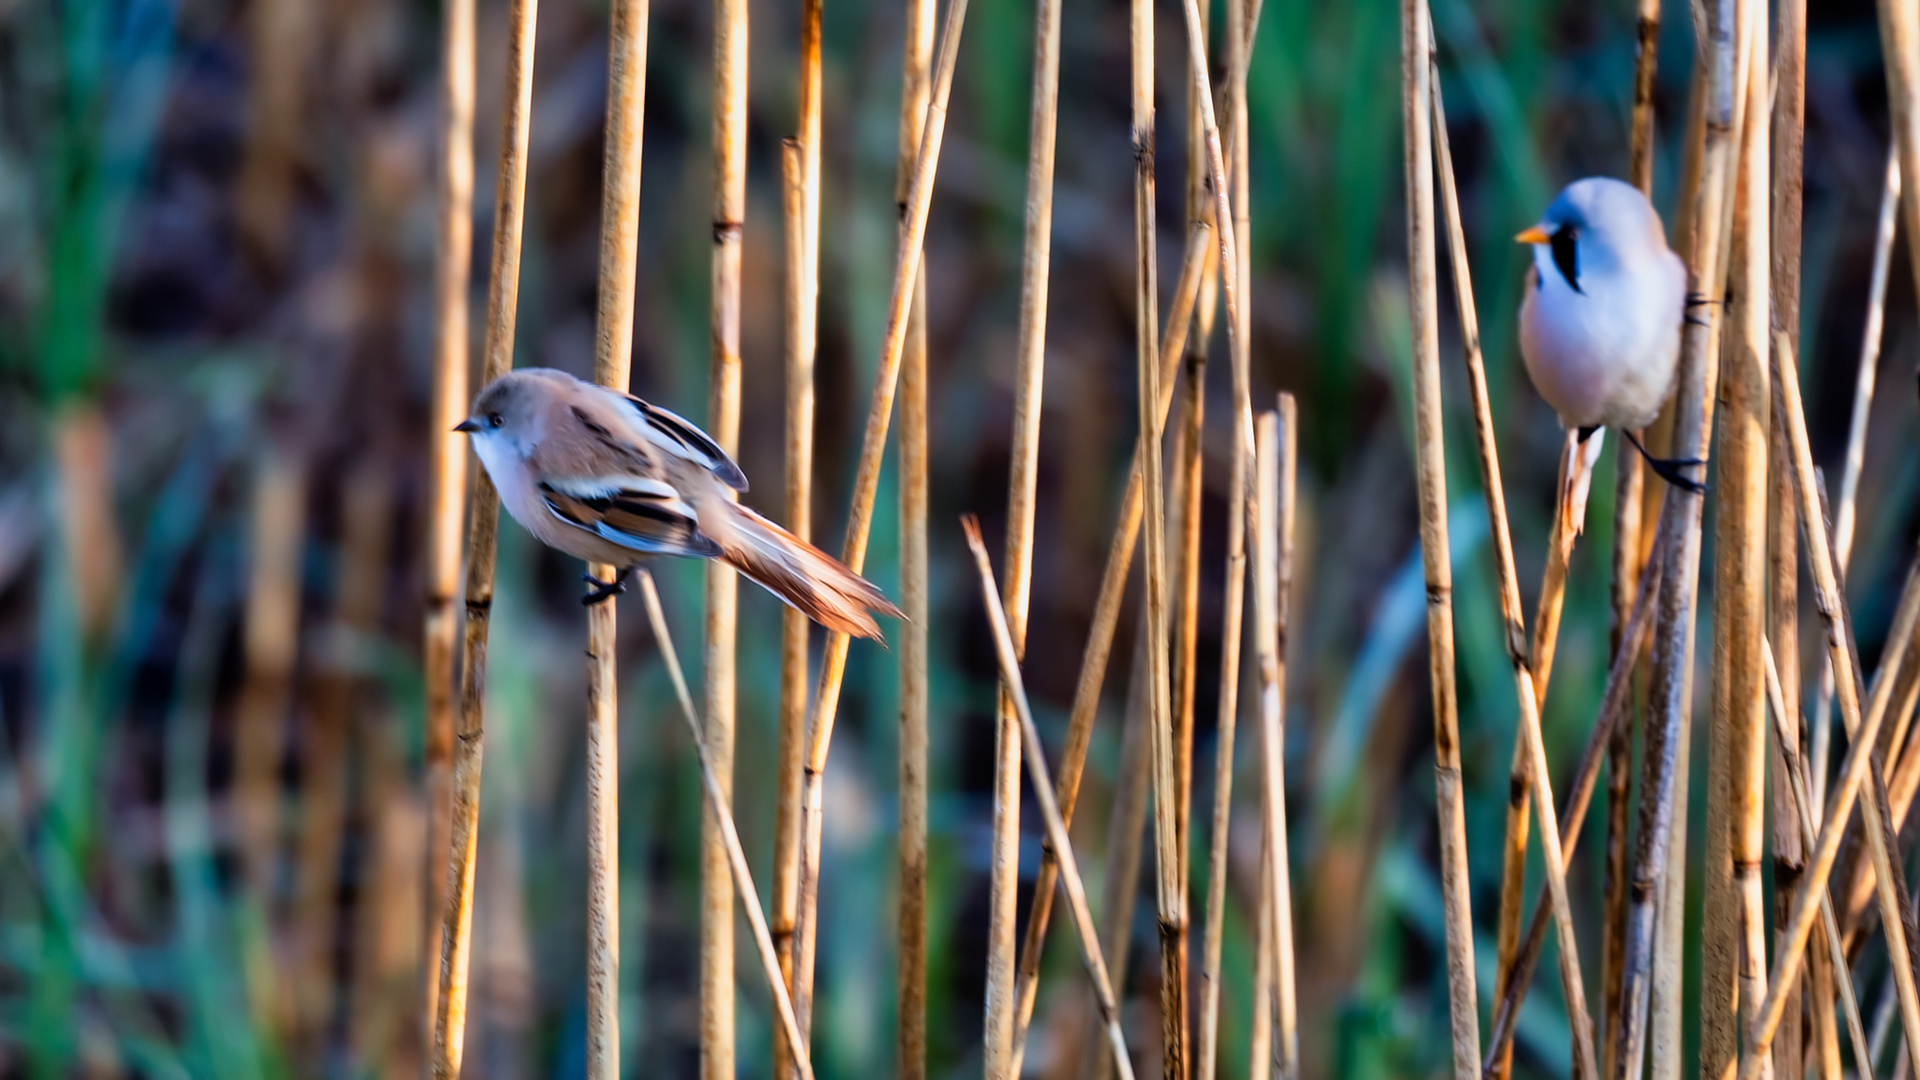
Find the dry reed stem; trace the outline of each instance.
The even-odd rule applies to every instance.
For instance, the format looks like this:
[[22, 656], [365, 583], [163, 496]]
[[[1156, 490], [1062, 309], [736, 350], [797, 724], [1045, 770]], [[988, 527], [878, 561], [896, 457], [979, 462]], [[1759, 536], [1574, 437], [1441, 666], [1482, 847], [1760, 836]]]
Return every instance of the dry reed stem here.
[[[588, 856], [586, 1072], [590, 1080], [612, 1080], [620, 1075], [619, 996], [619, 934], [617, 630], [615, 603], [605, 602], [589, 607], [586, 774]], [[647, 0], [616, 0], [610, 13], [607, 100], [595, 343], [594, 382], [624, 392], [629, 384], [637, 252], [645, 78]], [[620, 568], [592, 564], [590, 575], [612, 581]], [[727, 447], [725, 426], [708, 428]], [[702, 917], [703, 943], [711, 920]], [[731, 931], [730, 911], [723, 909], [727, 931]]]
[[[787, 528], [798, 539], [810, 540], [814, 430], [814, 375], [817, 352], [819, 170], [822, 94], [820, 45], [822, 6], [820, 0], [802, 0], [796, 135], [782, 142], [783, 216], [786, 250], [785, 299], [785, 495]], [[799, 805], [807, 707], [809, 619], [795, 608], [783, 607], [779, 737], [777, 748], [772, 931], [784, 976], [791, 978], [794, 915], [797, 903]], [[775, 1080], [790, 1080], [790, 1071], [783, 1030], [774, 1029], [772, 1061]]]
[[[286, 722], [298, 649], [307, 480], [304, 462], [285, 449], [271, 448], [262, 457], [254, 478], [250, 519], [248, 590], [244, 617], [243, 644], [246, 674], [236, 727], [234, 787], [245, 877], [251, 892], [271, 904], [280, 835], [280, 768], [285, 754]], [[277, 983], [258, 988], [278, 998]]]
[[[294, 219], [303, 155], [301, 132], [311, 129], [302, 122], [308, 87], [312, 85], [308, 62], [316, 35], [315, 15], [323, 9], [302, 0], [273, 0], [248, 6], [248, 54], [254, 73], [247, 97], [247, 132], [235, 200], [236, 221], [247, 249], [270, 274], [283, 274], [288, 255], [290, 224]], [[468, 63], [468, 97], [471, 101], [471, 67]]]
[[[749, 15], [746, 0], [714, 0], [712, 100], [713, 170], [709, 392], [707, 430], [722, 449], [732, 455], [738, 451], [741, 373], [740, 340], [742, 238], [745, 211]], [[735, 1021], [733, 896], [726, 851], [712, 819], [703, 817], [700, 926], [701, 1074], [707, 1080], [730, 1080], [735, 1074]], [[705, 565], [705, 674], [704, 735], [722, 795], [730, 806], [734, 766], [738, 576], [730, 566], [716, 558]], [[804, 39], [801, 102], [803, 111], [818, 98], [807, 94]], [[805, 200], [809, 207], [817, 205], [817, 196], [808, 189]], [[810, 259], [815, 247], [810, 229], [806, 246]], [[807, 175], [807, 189], [816, 187], [815, 178]], [[721, 497], [737, 499], [729, 490]]]
[[[1850, 743], [1838, 786], [1832, 794], [1806, 874], [1796, 891], [1788, 928], [1775, 957], [1772, 981], [1775, 986], [1748, 1027], [1747, 1052], [1755, 1060], [1767, 1053], [1786, 1001], [1777, 988], [1793, 978], [1804, 952], [1807, 935], [1863, 780], [1874, 774], [1875, 790], [1862, 804], [1865, 831], [1873, 861], [1889, 953], [1897, 960], [1890, 965], [1898, 990], [1909, 1055], [1920, 1055], [1920, 1000], [1915, 997], [1913, 965], [1897, 961], [1909, 956], [1897, 864], [1890, 857], [1883, 816], [1884, 786], [1879, 776], [1877, 741], [1884, 711], [1862, 718], [1857, 685], [1857, 664], [1819, 501], [1798, 390], [1791, 342], [1776, 334], [1772, 380], [1775, 412], [1788, 431], [1802, 536], [1808, 552], [1818, 608], [1826, 628], [1828, 653], [1835, 671], [1837, 696]], [[1750, 1063], [1741, 1071], [1741, 1080], [1754, 1076]]]
[[[1886, 638], [1887, 642], [1873, 680], [1870, 684], [1865, 716], [1867, 723], [1885, 729], [1884, 718], [1898, 681], [1898, 676], [1913, 646], [1916, 627], [1920, 625], [1920, 551], [1911, 564]], [[1851, 947], [1873, 890], [1873, 880], [1856, 858], [1852, 873], [1842, 878], [1846, 883], [1839, 912], [1846, 933], [1842, 944]], [[1913, 754], [1901, 753], [1901, 775], [1896, 776], [1889, 797], [1893, 813], [1888, 820], [1903, 821], [1912, 801], [1914, 779], [1907, 761]], [[1904, 726], [1907, 711], [1903, 710], [1895, 726]]]
[[706, 747], [701, 721], [698, 716], [666, 622], [657, 587], [650, 573], [643, 569], [636, 573], [651, 628], [664, 660], [694, 746], [702, 778], [704, 801], [722, 838], [733, 882], [756, 944], [756, 952], [774, 1004], [776, 1018], [785, 1033], [785, 1043], [793, 1049], [789, 1062], [803, 1080], [812, 1080], [813, 1072], [801, 1039], [793, 1005], [781, 973], [780, 964], [738, 836], [737, 829]]
[[[1144, 551], [1145, 715], [1151, 746], [1156, 899], [1160, 953], [1160, 1023], [1163, 1078], [1187, 1080], [1186, 948], [1188, 926], [1184, 909], [1185, 889], [1180, 873], [1175, 748], [1168, 687], [1165, 509], [1160, 439], [1146, 440], [1143, 474]], [[1138, 430], [1145, 433], [1156, 427], [1160, 382], [1155, 345], [1159, 343], [1155, 208], [1154, 17], [1151, 0], [1130, 0], [1131, 137], [1134, 162], [1134, 300]]]
[[[899, 873], [896, 1069], [899, 1080], [924, 1080], [926, 1073], [928, 750], [928, 626], [930, 618], [928, 571], [928, 427], [925, 275], [916, 275], [903, 349], [900, 392], [899, 452], [901, 535], [901, 607], [906, 617], [900, 629]], [[914, 163], [927, 113], [934, 26], [934, 0], [909, 0], [905, 5], [903, 78], [895, 195], [903, 233]], [[806, 669], [803, 647], [797, 678], [796, 735], [804, 738]], [[797, 789], [800, 774], [796, 741], [793, 781]], [[790, 920], [792, 908], [782, 909]]]
[[[863, 567], [895, 392], [908, 333], [909, 318], [917, 292], [921, 255], [967, 0], [950, 0], [935, 71], [934, 82], [902, 218], [890, 303], [851, 503], [841, 561], [856, 573]], [[805, 1025], [811, 1014], [824, 773], [850, 641], [845, 634], [829, 634], [822, 661], [804, 767], [801, 803], [802, 820], [792, 981], [796, 1013]]]
[[[1783, 0], [1777, 6], [1778, 31], [1772, 121], [1771, 302], [1775, 327], [1785, 330], [1797, 346], [1800, 311], [1805, 91], [1806, 0]], [[1784, 671], [1799, 694], [1798, 548], [1794, 522], [1786, 440], [1775, 424], [1769, 429], [1771, 469], [1767, 515], [1769, 566], [1767, 591], [1769, 641], [1781, 643], [1778, 652], [1768, 648], [1768, 658]], [[1786, 754], [1799, 755], [1798, 719], [1783, 728], [1783, 748], [1776, 751], [1773, 792], [1774, 920], [1783, 926], [1805, 857], [1800, 831], [1795, 825], [1791, 783], [1783, 783]], [[1797, 1077], [1805, 1074], [1804, 1026], [1799, 1022], [1806, 983], [1787, 987], [1787, 1014], [1796, 1018], [1777, 1037], [1773, 1056], [1775, 1075]], [[1816, 999], [1817, 1010], [1831, 1013]]]
[[[1004, 593], [1002, 598], [1016, 659], [1024, 654], [1030, 597], [1040, 420], [1042, 415], [1061, 23], [1059, 0], [1040, 0], [1035, 9], [1027, 182], [1008, 491]], [[1015, 1032], [1020, 1023], [1016, 981], [1016, 943], [1019, 881], [1020, 731], [1009, 687], [1003, 678], [997, 713], [994, 831], [987, 958], [985, 1046], [987, 1077], [1017, 1077], [1025, 1040], [1016, 1045]]]
[[[1565, 806], [1560, 818], [1562, 854], [1570, 861], [1576, 849], [1598, 780], [1602, 758], [1613, 738], [1629, 722], [1636, 658], [1644, 650], [1653, 626], [1654, 600], [1663, 568], [1657, 561], [1649, 564], [1641, 577], [1622, 638], [1623, 647], [1614, 658], [1586, 748], [1565, 793]], [[1520, 1009], [1546, 939], [1552, 909], [1548, 885], [1543, 881], [1536, 896], [1533, 918], [1516, 952], [1513, 967], [1496, 1002], [1493, 1024], [1481, 1074], [1491, 1078], [1501, 1059], [1508, 1059]]]
[[[1615, 731], [1608, 752], [1608, 812], [1604, 860], [1599, 1032], [1602, 1075], [1611, 1075], [1616, 1033], [1620, 1019], [1618, 1003], [1624, 961], [1632, 755], [1637, 713]], [[1645, 476], [1643, 462], [1624, 439], [1617, 440], [1615, 455], [1616, 480], [1611, 583], [1610, 660], [1619, 654], [1644, 561], [1641, 545]], [[1636, 27], [1636, 61], [1630, 136], [1629, 181], [1651, 199], [1654, 150], [1654, 114], [1661, 0], [1639, 0]]]
[[1256, 910], [1253, 914], [1256, 923], [1254, 973], [1252, 986], [1251, 1019], [1249, 1038], [1248, 1080], [1269, 1080], [1273, 1069], [1273, 1031], [1275, 1014], [1273, 957], [1274, 927], [1274, 907], [1272, 891], [1272, 875], [1268, 867], [1272, 853], [1263, 838]]
[[[1614, 1080], [1640, 1076], [1652, 1019], [1656, 1080], [1677, 1071], [1682, 1052], [1673, 1020], [1680, 972], [1678, 916], [1684, 893], [1684, 871], [1676, 878], [1669, 858], [1684, 850], [1684, 816], [1675, 813], [1687, 738], [1703, 499], [1669, 487], [1663, 517], [1674, 518], [1675, 529], [1656, 544], [1655, 555], [1663, 567], [1654, 637], [1643, 784], [1633, 862], [1621, 994], [1622, 1019], [1611, 1056]], [[1699, 62], [1705, 68], [1701, 106], [1704, 114], [1698, 183], [1682, 197], [1692, 200], [1686, 257], [1692, 291], [1711, 297], [1724, 296], [1724, 252], [1734, 153], [1740, 133], [1736, 91], [1744, 85], [1737, 68], [1734, 0], [1719, 0], [1708, 7]], [[1718, 370], [1719, 305], [1706, 305], [1684, 328], [1670, 454], [1705, 459], [1710, 445]]]
[[1061, 879], [1082, 945], [1083, 957], [1093, 985], [1107, 1038], [1123, 1080], [1133, 1080], [1133, 1074], [1120, 1023], [1118, 1002], [1108, 975], [1095, 926], [1065, 824], [1052, 793], [1039, 734], [1032, 715], [1018, 665], [1006, 613], [995, 592], [991, 568], [977, 521], [969, 514], [961, 521], [978, 570], [983, 598], [988, 610], [1004, 687], [1012, 699], [1019, 719], [1028, 773], [1042, 811], [1046, 831], [1060, 859]]
[[1433, 199], [1434, 174], [1431, 123], [1431, 27], [1425, 0], [1401, 0], [1402, 117], [1408, 240], [1410, 324], [1412, 328], [1416, 466], [1422, 555], [1426, 589], [1430, 679], [1434, 725], [1436, 809], [1446, 939], [1453, 1073], [1457, 1080], [1474, 1077], [1478, 1064], [1479, 1032], [1458, 732], [1458, 703], [1455, 685], [1450, 563], [1439, 363], [1437, 261]]
[[[814, 339], [806, 290], [817, 280], [810, 269], [805, 201], [805, 152], [797, 138], [786, 138], [781, 147], [783, 222], [785, 239], [786, 513], [789, 531], [803, 540], [810, 536]], [[791, 978], [793, 914], [797, 903], [798, 815], [805, 730], [809, 618], [787, 606], [783, 610], [780, 721], [776, 761], [774, 865], [770, 914], [771, 932], [784, 978]], [[773, 1031], [773, 1070], [776, 1080], [791, 1080], [783, 1030]], [[923, 684], [916, 684], [912, 692], [923, 693]]]
[[[1747, 123], [1738, 158], [1729, 284], [1728, 335], [1723, 339], [1717, 433], [1712, 659], [1701, 1008], [1701, 1075], [1723, 1078], [1738, 1062], [1738, 1029], [1766, 993], [1765, 911], [1761, 879], [1767, 746], [1762, 646], [1767, 628], [1768, 401], [1766, 368], [1770, 336], [1770, 120], [1767, 114], [1768, 68], [1758, 61], [1747, 65]], [[1764, 5], [1752, 4], [1749, 16], [1753, 55], [1765, 56], [1766, 26]], [[1771, 1057], [1756, 1066], [1762, 1075], [1772, 1075]]]
[[[1550, 900], [1559, 942], [1563, 981], [1574, 1040], [1575, 1075], [1597, 1077], [1597, 1064], [1565, 880], [1565, 866], [1540, 729], [1539, 702], [1525, 648], [1525, 625], [1504, 502], [1504, 493], [1479, 341], [1477, 317], [1447, 133], [1429, 27], [1426, 60], [1433, 143], [1430, 151], [1438, 167], [1456, 301], [1473, 404], [1476, 444], [1495, 544], [1501, 603], [1520, 714], [1518, 740], [1525, 745], [1526, 767], [1513, 772], [1531, 786], [1540, 823]], [[1506, 974], [1518, 943], [1518, 893], [1524, 886], [1524, 873], [1513, 885], [1515, 904], [1502, 903], [1501, 957], [1495, 995], [1504, 996]], [[1506, 1074], [1511, 1051], [1494, 1058], [1493, 1076]], [[1504, 925], [1504, 916], [1511, 905], [1514, 925], [1510, 932]], [[1547, 592], [1542, 590], [1542, 626], [1546, 625]], [[1508, 805], [1525, 808], [1525, 803], [1515, 794]], [[1567, 458], [1570, 467], [1584, 459], [1576, 453]], [[1561, 497], [1564, 501], [1572, 485], [1561, 485]]]
[[[1769, 641], [1763, 654], [1767, 697], [1772, 719], [1771, 730], [1781, 786], [1787, 789], [1790, 823], [1800, 846], [1809, 847], [1815, 843], [1815, 830], [1810, 811], [1805, 769], [1797, 750], [1796, 716], [1786, 708], [1780, 680]], [[1828, 945], [1828, 959], [1841, 976], [1837, 983], [1858, 1070], [1863, 1076], [1871, 1077], [1872, 1052], [1861, 1019], [1829, 895], [1823, 890], [1819, 898], [1822, 934]], [[1775, 1054], [1775, 1070], [1779, 1074], [1782, 1058]]]
[[[1297, 1001], [1296, 997], [1284, 772], [1286, 672], [1285, 655], [1291, 582], [1298, 419], [1293, 396], [1281, 394], [1278, 413], [1264, 413], [1257, 428], [1256, 551], [1254, 562], [1255, 636], [1259, 669], [1263, 773], [1266, 891], [1270, 891], [1274, 980], [1278, 1006], [1276, 1034], [1282, 1074], [1291, 1080], [1300, 1076]], [[1216, 816], [1216, 833], [1224, 837], [1228, 818], [1223, 808]], [[1216, 878], [1223, 892], [1225, 875], [1223, 839]]]
[[[469, 393], [469, 288], [471, 279], [475, 33], [475, 0], [449, 0], [443, 5], [438, 228], [436, 237], [434, 295], [434, 365], [429, 427], [429, 475], [423, 663], [426, 692], [423, 752], [428, 819], [425, 919], [432, 925], [444, 902], [444, 879], [430, 865], [446, 847], [454, 734], [455, 653], [459, 629], [455, 601], [460, 582], [462, 532], [469, 456], [464, 437], [451, 429], [467, 412]], [[432, 1024], [439, 982], [431, 964], [423, 965], [424, 1026]]]
[[[1083, 654], [1055, 789], [1063, 817], [1071, 827], [1112, 643], [1141, 522], [1143, 495], [1142, 466], [1149, 436], [1144, 432], [1137, 435], [1132, 466], [1107, 554], [1089, 638]], [[1191, 224], [1183, 262], [1159, 345], [1160, 396], [1151, 438], [1160, 439], [1170, 411], [1178, 368], [1209, 256], [1210, 226], [1198, 222]], [[1035, 1002], [1041, 950], [1050, 921], [1056, 866], [1045, 845], [1031, 901], [1016, 988], [1018, 1015], [1014, 1039], [1014, 1062], [1023, 1062], [1025, 1040]]]
[[[1877, 369], [1884, 330], [1885, 300], [1902, 185], [1898, 145], [1890, 146], [1877, 226], [1868, 300], [1842, 472], [1840, 497], [1834, 520], [1834, 548], [1841, 577], [1844, 581], [1850, 562], [1855, 526], [1858, 483], [1863, 462], [1865, 435], [1877, 379]], [[1830, 730], [1833, 693], [1833, 674], [1823, 661], [1816, 710], [1812, 718], [1816, 798], [1824, 795], [1825, 771], [1831, 740]]]
[[[483, 743], [486, 658], [494, 578], [499, 509], [498, 495], [483, 471], [473, 469], [468, 515], [465, 597], [466, 617], [461, 665], [460, 705], [454, 750], [443, 901], [439, 912], [440, 954], [437, 992], [429, 996], [433, 1029], [431, 1067], [434, 1080], [454, 1080], [460, 1075], [465, 1027]], [[502, 139], [498, 165], [482, 385], [511, 369], [523, 222], [537, 0], [513, 0], [510, 10]]]
[[[1883, 49], [1894, 146], [1898, 153], [1900, 173], [1907, 178], [1920, 177], [1920, 10], [1897, 0], [1881, 0], [1878, 4], [1880, 36]], [[1920, 183], [1906, 183], [1901, 194], [1902, 214], [1909, 237], [1920, 237]], [[1909, 243], [1908, 252], [1916, 286], [1920, 289], [1920, 244]]]
[[[1149, 781], [1150, 751], [1145, 725], [1144, 688], [1146, 634], [1137, 632], [1135, 638], [1128, 694], [1123, 707], [1123, 734], [1106, 842], [1101, 933], [1102, 948], [1116, 992], [1124, 992], [1132, 937], [1133, 916], [1138, 895]], [[1079, 1080], [1107, 1080], [1113, 1071], [1111, 1047], [1103, 1030], [1093, 1030], [1083, 1055]]]

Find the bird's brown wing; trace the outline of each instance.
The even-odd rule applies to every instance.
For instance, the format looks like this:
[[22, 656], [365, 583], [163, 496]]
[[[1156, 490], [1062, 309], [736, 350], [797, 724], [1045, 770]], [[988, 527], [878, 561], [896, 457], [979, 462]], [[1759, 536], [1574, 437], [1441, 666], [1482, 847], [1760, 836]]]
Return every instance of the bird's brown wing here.
[[698, 521], [691, 508], [663, 483], [635, 477], [630, 484], [619, 485], [597, 480], [588, 485], [572, 486], [563, 481], [550, 481], [539, 484], [549, 510], [558, 520], [641, 555], [657, 554], [709, 558], [720, 555], [720, 547], [698, 529]]
[[631, 395], [625, 398], [638, 410], [653, 441], [669, 452], [700, 464], [724, 484], [738, 492], [748, 491], [748, 481], [736, 463], [714, 440], [698, 427], [676, 414]]

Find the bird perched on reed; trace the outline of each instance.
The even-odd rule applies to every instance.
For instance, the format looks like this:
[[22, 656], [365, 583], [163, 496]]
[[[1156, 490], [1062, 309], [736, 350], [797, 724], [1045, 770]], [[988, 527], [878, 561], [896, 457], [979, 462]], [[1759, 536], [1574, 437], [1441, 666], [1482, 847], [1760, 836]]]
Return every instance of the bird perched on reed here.
[[625, 579], [641, 561], [661, 555], [720, 559], [828, 629], [861, 637], [880, 638], [874, 612], [899, 618], [901, 612], [874, 586], [828, 555], [726, 495], [749, 487], [738, 465], [700, 428], [667, 410], [551, 368], [516, 369], [486, 386], [476, 397], [471, 415], [453, 429], [467, 434], [510, 515], [543, 543], [581, 559], [620, 568], [612, 582], [582, 575], [592, 587], [581, 602], [595, 604], [624, 589]]
[[1633, 432], [1653, 421], [1673, 389], [1687, 299], [1687, 272], [1681, 259], [1669, 249], [1658, 213], [1636, 187], [1608, 177], [1578, 179], [1564, 188], [1537, 224], [1518, 234], [1516, 240], [1533, 246], [1533, 260], [1519, 317], [1521, 351], [1532, 383], [1568, 428], [1577, 430], [1583, 442], [1599, 426], [1617, 427], [1664, 480], [1697, 494], [1706, 489], [1685, 472], [1705, 463], [1698, 459], [1658, 459], [1649, 454]]

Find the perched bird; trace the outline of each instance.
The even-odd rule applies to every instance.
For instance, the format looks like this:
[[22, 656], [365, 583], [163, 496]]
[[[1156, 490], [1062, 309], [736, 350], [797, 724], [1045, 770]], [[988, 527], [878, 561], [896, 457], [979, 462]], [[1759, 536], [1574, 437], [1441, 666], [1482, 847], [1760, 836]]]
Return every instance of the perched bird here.
[[902, 616], [877, 588], [830, 556], [728, 497], [726, 491], [745, 492], [749, 484], [738, 466], [703, 430], [667, 410], [554, 369], [513, 370], [480, 390], [471, 415], [453, 429], [467, 434], [510, 515], [541, 542], [581, 559], [620, 568], [612, 582], [582, 575], [591, 586], [582, 603], [595, 604], [622, 590], [635, 565], [655, 555], [719, 558], [828, 629], [866, 638], [881, 637], [873, 613]]
[[1648, 454], [1633, 432], [1653, 421], [1673, 388], [1687, 298], [1687, 272], [1681, 259], [1669, 249], [1659, 215], [1638, 188], [1608, 177], [1577, 180], [1564, 188], [1538, 223], [1517, 235], [1516, 240], [1533, 246], [1533, 260], [1519, 317], [1521, 351], [1532, 383], [1568, 428], [1577, 430], [1583, 442], [1599, 426], [1617, 427], [1665, 481], [1697, 493], [1705, 489], [1683, 471], [1705, 463], [1697, 459], [1657, 459]]

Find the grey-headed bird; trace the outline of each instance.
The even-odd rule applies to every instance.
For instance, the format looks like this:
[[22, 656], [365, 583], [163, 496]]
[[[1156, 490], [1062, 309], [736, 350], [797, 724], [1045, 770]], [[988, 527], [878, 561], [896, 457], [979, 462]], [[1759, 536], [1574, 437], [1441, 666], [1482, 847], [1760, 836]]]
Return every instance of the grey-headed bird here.
[[1646, 197], [1633, 185], [1599, 176], [1575, 181], [1562, 190], [1540, 221], [1515, 238], [1533, 246], [1533, 261], [1519, 318], [1521, 352], [1534, 386], [1567, 427], [1578, 431], [1582, 441], [1600, 426], [1617, 427], [1664, 480], [1698, 494], [1706, 489], [1683, 471], [1705, 463], [1697, 459], [1657, 459], [1648, 454], [1633, 432], [1654, 420], [1673, 388], [1687, 301], [1687, 272], [1681, 259], [1669, 249], [1660, 218]]
[[880, 638], [874, 614], [902, 615], [878, 589], [832, 557], [726, 495], [747, 490], [748, 482], [736, 463], [702, 430], [679, 416], [641, 400], [552, 369], [532, 368], [510, 372], [480, 390], [470, 416], [454, 429], [467, 434], [510, 515], [539, 540], [570, 555], [619, 568], [612, 582], [582, 575], [592, 587], [582, 602], [593, 605], [624, 589], [625, 579], [639, 563], [658, 555], [719, 558], [826, 628], [859, 637]]

